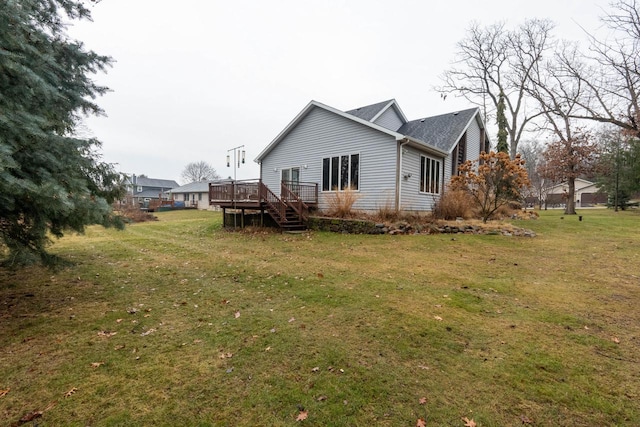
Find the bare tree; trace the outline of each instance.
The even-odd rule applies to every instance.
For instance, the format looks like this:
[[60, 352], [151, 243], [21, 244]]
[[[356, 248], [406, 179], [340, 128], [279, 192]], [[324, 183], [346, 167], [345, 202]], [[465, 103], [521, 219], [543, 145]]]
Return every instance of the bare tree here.
[[526, 188], [524, 194], [525, 198], [534, 198], [540, 209], [546, 204], [548, 192], [556, 183], [550, 179], [545, 178], [541, 172], [545, 169], [544, 151], [546, 146], [538, 140], [528, 140], [520, 142], [518, 151], [522, 159], [530, 181], [530, 186]]
[[611, 4], [612, 10], [600, 19], [609, 33], [607, 37], [602, 39], [590, 33], [590, 53], [584, 57], [593, 65], [585, 66], [583, 61], [566, 62], [564, 66], [568, 74], [578, 82], [585, 90], [584, 95], [577, 101], [580, 108], [571, 113], [572, 118], [585, 119], [614, 124], [636, 137], [640, 137], [640, 55], [640, 4], [635, 0], [617, 0]]
[[583, 175], [593, 172], [596, 164], [597, 147], [592, 141], [590, 134], [577, 126], [576, 119], [572, 118], [579, 107], [584, 88], [579, 81], [575, 80], [567, 69], [566, 64], [575, 64], [580, 55], [576, 45], [565, 41], [552, 58], [537, 64], [532, 70], [530, 84], [527, 88], [527, 93], [540, 104], [540, 109], [545, 120], [543, 128], [551, 133], [554, 139], [547, 147], [544, 152], [544, 163], [539, 169], [543, 178], [559, 182], [567, 182], [568, 192], [565, 214], [575, 214], [575, 179]]
[[191, 182], [210, 181], [220, 179], [219, 175], [216, 171], [211, 165], [204, 161], [200, 161], [198, 162], [193, 162], [186, 165], [181, 175], [184, 181], [188, 183]]
[[469, 28], [467, 37], [458, 43], [455, 61], [453, 67], [445, 72], [441, 78], [444, 84], [436, 89], [444, 99], [449, 93], [464, 97], [471, 102], [482, 107], [487, 120], [491, 112], [497, 109], [500, 98], [500, 92], [504, 94], [506, 126], [509, 138], [510, 156], [515, 159], [519, 142], [527, 125], [542, 113], [538, 110], [527, 105], [527, 87], [530, 82], [530, 74], [534, 68], [554, 45], [551, 33], [554, 27], [552, 21], [533, 19], [527, 21], [514, 30], [508, 31], [503, 23], [497, 24], [487, 27], [481, 27], [476, 23]]

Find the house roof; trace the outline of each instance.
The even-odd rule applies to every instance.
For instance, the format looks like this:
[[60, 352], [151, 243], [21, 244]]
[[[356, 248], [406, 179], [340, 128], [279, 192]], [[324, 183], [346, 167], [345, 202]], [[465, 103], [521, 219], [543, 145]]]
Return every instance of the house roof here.
[[410, 121], [399, 128], [398, 132], [434, 146], [444, 151], [449, 152], [455, 145], [466, 130], [474, 117], [479, 113], [479, 107], [469, 109]]
[[407, 122], [407, 119], [395, 99], [389, 100], [346, 111], [347, 114], [350, 114], [370, 122], [374, 122], [386, 111], [391, 108], [394, 109], [403, 122]]
[[179, 184], [173, 180], [159, 179], [143, 177], [136, 176], [134, 179], [129, 178], [129, 181], [134, 181], [133, 185], [147, 187], [153, 187], [164, 188], [169, 189], [179, 187]]
[[173, 193], [201, 193], [209, 191], [209, 181], [201, 181], [199, 182], [194, 182], [172, 189], [168, 192]]
[[[404, 140], [410, 143], [446, 156], [453, 148], [475, 117], [483, 125], [480, 120], [480, 108], [475, 108], [407, 122], [406, 118], [394, 99], [392, 99], [344, 112], [324, 104], [312, 100], [256, 158], [255, 162], [259, 162], [314, 108], [321, 108], [345, 118], [349, 119], [392, 136], [398, 141]], [[389, 129], [372, 122], [389, 108], [394, 108], [405, 122], [397, 131]]]
[[393, 98], [392, 100], [389, 100], [373, 104], [346, 111], [346, 113], [353, 115], [367, 121], [372, 121], [373, 118], [377, 116], [392, 102], [394, 102]]

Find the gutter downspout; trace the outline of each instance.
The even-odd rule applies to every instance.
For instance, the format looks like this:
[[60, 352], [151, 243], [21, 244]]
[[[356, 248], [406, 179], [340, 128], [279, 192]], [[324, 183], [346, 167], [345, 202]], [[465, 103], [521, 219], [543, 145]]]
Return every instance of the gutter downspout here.
[[[402, 179], [403, 157], [403, 147], [410, 142], [405, 138], [399, 141], [400, 142], [399, 146], [398, 163], [397, 184], [398, 183], [397, 187], [396, 200], [395, 206], [397, 211], [399, 211], [401, 207], [400, 205], [402, 198], [401, 199], [402, 189]], [[401, 141], [406, 141], [402, 143]]]

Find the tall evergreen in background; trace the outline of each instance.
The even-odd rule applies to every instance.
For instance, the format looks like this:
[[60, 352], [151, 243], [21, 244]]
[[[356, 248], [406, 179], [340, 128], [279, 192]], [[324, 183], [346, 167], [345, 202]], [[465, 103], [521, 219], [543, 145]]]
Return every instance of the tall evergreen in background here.
[[122, 194], [120, 176], [111, 165], [100, 161], [98, 140], [74, 137], [74, 131], [82, 116], [102, 113], [93, 100], [107, 90], [91, 81], [90, 75], [105, 70], [111, 60], [86, 49], [81, 42], [70, 39], [65, 30], [65, 21], [91, 18], [89, 11], [80, 1], [64, 0], [0, 0], [0, 235], [5, 246], [0, 252], [8, 256], [5, 263], [16, 265], [36, 260], [49, 263], [54, 260], [45, 251], [50, 235], [60, 237], [66, 231], [82, 232], [87, 224], [111, 225], [117, 222], [111, 211], [111, 203]]
[[509, 154], [508, 132], [507, 128], [508, 124], [505, 114], [505, 98], [504, 93], [500, 90], [499, 97], [497, 108], [496, 119], [498, 127], [496, 152], [503, 152]]

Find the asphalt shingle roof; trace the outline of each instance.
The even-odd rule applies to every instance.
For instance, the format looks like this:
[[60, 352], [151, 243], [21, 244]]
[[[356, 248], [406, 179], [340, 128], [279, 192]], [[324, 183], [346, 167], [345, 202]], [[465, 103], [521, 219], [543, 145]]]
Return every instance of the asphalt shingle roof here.
[[146, 187], [156, 187], [169, 189], [178, 187], [180, 185], [176, 181], [172, 180], [161, 179], [157, 179], [144, 177], [136, 177], [135, 183], [134, 185]]
[[436, 147], [444, 151], [450, 151], [457, 142], [460, 136], [477, 111], [477, 107], [457, 112], [444, 114], [417, 120], [409, 121], [399, 128], [397, 132]]
[[209, 181], [201, 181], [199, 182], [193, 182], [170, 190], [171, 193], [200, 193], [209, 191]]
[[393, 100], [388, 100], [381, 102], [377, 103], [347, 111], [345, 112], [347, 113], [365, 120], [369, 121], [379, 113], [385, 106], [389, 104]]

